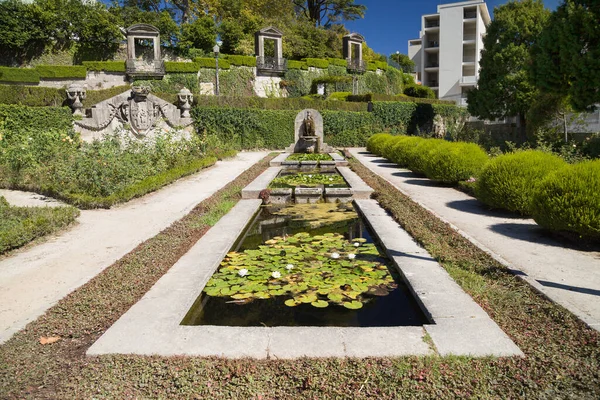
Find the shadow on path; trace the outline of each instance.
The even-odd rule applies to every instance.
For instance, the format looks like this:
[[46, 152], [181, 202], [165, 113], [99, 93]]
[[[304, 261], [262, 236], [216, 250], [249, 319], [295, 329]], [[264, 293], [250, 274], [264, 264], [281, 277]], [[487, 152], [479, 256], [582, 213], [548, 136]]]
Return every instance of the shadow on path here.
[[430, 256], [414, 254], [410, 254], [402, 252], [395, 250], [388, 250], [388, 255], [391, 257], [405, 257], [412, 258], [429, 261], [436, 261], [435, 259]]
[[513, 223], [501, 223], [490, 226], [489, 229], [504, 236], [533, 243], [555, 247], [564, 248], [586, 252], [595, 252], [600, 251], [600, 245], [596, 244], [592, 245], [587, 245], [575, 242], [556, 236], [551, 232], [537, 225]]
[[537, 282], [546, 287], [550, 287], [555, 288], [562, 289], [574, 292], [588, 294], [595, 296], [600, 296], [600, 290], [593, 289], [589, 288], [585, 288], [568, 285], [547, 281], [541, 280], [537, 280]]
[[473, 198], [469, 199], [461, 200], [457, 200], [451, 201], [446, 203], [446, 206], [453, 209], [464, 212], [479, 215], [493, 217], [519, 220], [525, 218], [517, 214], [509, 211], [501, 210], [490, 210], [482, 203], [476, 199]]

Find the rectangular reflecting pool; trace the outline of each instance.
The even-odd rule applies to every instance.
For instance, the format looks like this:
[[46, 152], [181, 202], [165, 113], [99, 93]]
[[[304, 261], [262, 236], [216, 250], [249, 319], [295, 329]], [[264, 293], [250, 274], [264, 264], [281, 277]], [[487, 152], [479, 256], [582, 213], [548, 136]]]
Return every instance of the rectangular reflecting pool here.
[[181, 325], [254, 326], [324, 326], [357, 327], [420, 326], [428, 321], [394, 267], [374, 242], [371, 234], [351, 204], [343, 204], [300, 204], [289, 206], [266, 206], [223, 261], [183, 320]]

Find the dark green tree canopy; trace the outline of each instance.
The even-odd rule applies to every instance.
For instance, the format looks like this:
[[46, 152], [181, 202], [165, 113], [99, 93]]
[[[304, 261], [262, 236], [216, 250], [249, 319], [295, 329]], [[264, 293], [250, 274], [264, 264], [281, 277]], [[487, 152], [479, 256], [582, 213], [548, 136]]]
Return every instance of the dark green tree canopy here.
[[298, 12], [302, 14], [316, 26], [329, 26], [336, 22], [347, 20], [353, 20], [363, 18], [366, 10], [366, 6], [358, 4], [354, 4], [354, 0], [293, 0], [293, 4], [295, 5]]
[[546, 92], [568, 97], [570, 103], [575, 110], [582, 111], [592, 109], [596, 103], [600, 103], [600, 3], [596, 0], [566, 0], [551, 16], [541, 34], [538, 42], [532, 49], [532, 56], [531, 77], [536, 86]]
[[414, 72], [415, 64], [407, 55], [400, 53], [394, 53], [389, 56], [389, 58], [398, 64], [403, 72], [408, 73], [412, 73]]
[[535, 88], [530, 82], [527, 70], [530, 63], [529, 49], [535, 43], [549, 16], [550, 12], [545, 8], [540, 0], [524, 0], [522, 1], [512, 1], [504, 5], [497, 7], [494, 11], [495, 18], [488, 27], [487, 35], [484, 39], [484, 49], [481, 54], [480, 71], [478, 87], [468, 92], [468, 109], [471, 114], [484, 119], [495, 119], [512, 116], [520, 116], [523, 124], [526, 113], [537, 92]]

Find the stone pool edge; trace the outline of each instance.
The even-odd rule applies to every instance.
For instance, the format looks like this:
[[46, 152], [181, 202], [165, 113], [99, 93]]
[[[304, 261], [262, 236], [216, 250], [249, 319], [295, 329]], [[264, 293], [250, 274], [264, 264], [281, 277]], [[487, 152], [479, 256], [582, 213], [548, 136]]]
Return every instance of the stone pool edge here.
[[[375, 328], [343, 327], [254, 327], [182, 326], [181, 322], [224, 257], [259, 210], [262, 201], [257, 199], [243, 199], [212, 228], [132, 307], [87, 350], [87, 356], [110, 354], [213, 356], [233, 358], [363, 357], [388, 357], [412, 355], [431, 355], [436, 353], [426, 342], [426, 335], [430, 336], [440, 355], [505, 356], [523, 354], [518, 348], [483, 311], [457, 316], [444, 310], [444, 296], [436, 298], [434, 291], [428, 293], [437, 303], [424, 299], [413, 279], [408, 281], [420, 304], [435, 309], [426, 311], [435, 324], [413, 327], [379, 327]], [[409, 241], [417, 247], [410, 254], [392, 246], [386, 250], [395, 264], [399, 262], [399, 257], [426, 258], [431, 263], [431, 257], [373, 200], [358, 200], [354, 202], [369, 224], [375, 223], [378, 237], [385, 246], [386, 236]], [[267, 185], [280, 168], [276, 167], [267, 170], [247, 187], [255, 193], [260, 186]], [[474, 302], [455, 282], [448, 277], [469, 301]], [[412, 278], [411, 272], [398, 266], [405, 277]], [[409, 264], [419, 270], [419, 263]], [[467, 335], [464, 331], [465, 326], [469, 327]], [[444, 270], [434, 261], [437, 268]]]

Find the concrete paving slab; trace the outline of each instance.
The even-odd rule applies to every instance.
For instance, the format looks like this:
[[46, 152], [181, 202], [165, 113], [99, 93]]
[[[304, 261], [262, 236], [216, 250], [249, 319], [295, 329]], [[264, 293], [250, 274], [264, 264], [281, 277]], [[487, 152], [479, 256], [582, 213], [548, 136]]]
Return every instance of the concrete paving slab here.
[[83, 210], [75, 227], [51, 237], [44, 243], [19, 251], [0, 259], [0, 344], [9, 339], [13, 334], [38, 317], [62, 298], [91, 279], [107, 267], [124, 256], [141, 243], [154, 236], [191, 211], [197, 204], [210, 196], [268, 154], [267, 152], [243, 152], [231, 160], [219, 161], [215, 166], [180, 180], [158, 191], [107, 210]]
[[431, 184], [430, 181], [368, 152], [361, 147], [348, 150], [354, 157], [369, 169], [389, 182], [400, 191], [447, 223], [460, 234], [511, 270], [541, 293], [569, 310], [594, 329], [600, 330], [600, 251], [583, 251], [568, 247], [545, 234], [532, 219], [519, 217], [505, 212], [491, 211], [471, 196], [451, 188]]
[[272, 358], [287, 359], [306, 357], [338, 357], [343, 356], [345, 352], [342, 333], [342, 328], [330, 327], [275, 327], [270, 329], [270, 335], [269, 354]]
[[[484, 355], [507, 355], [511, 347], [507, 344], [497, 348], [487, 348], [487, 344], [504, 343], [507, 339], [517, 351], [515, 355], [522, 354], [512, 342], [487, 314], [448, 274], [429, 254], [426, 250], [419, 246], [390, 216], [377, 214], [376, 209], [380, 207], [375, 200], [357, 200], [355, 203], [359, 211], [365, 218], [367, 222], [404, 278], [411, 291], [416, 297], [417, 301], [428, 318], [437, 325], [445, 326], [446, 320], [454, 320], [469, 321], [462, 328], [466, 337], [481, 335], [486, 336], [486, 341], [478, 344], [475, 348], [465, 342], [453, 342], [454, 331], [449, 330], [446, 337], [443, 328], [433, 328], [436, 334], [432, 339], [435, 345], [450, 346], [447, 342], [452, 342], [452, 354], [476, 355], [476, 350]], [[485, 321], [478, 324], [470, 324], [474, 320]], [[475, 333], [472, 329], [479, 329]]]
[[351, 187], [354, 199], [369, 199], [373, 191], [364, 181], [349, 168], [340, 166], [337, 169], [349, 185]]
[[329, 153], [335, 163], [336, 166], [346, 166], [348, 165], [348, 161], [342, 156], [338, 153]]
[[346, 357], [398, 357], [412, 355], [431, 355], [435, 353], [424, 340], [423, 327], [380, 327], [376, 328], [345, 328], [343, 332]]
[[444, 356], [455, 355], [468, 355], [476, 357], [495, 356], [525, 356], [522, 352], [498, 326], [491, 319], [473, 318], [471, 319], [450, 319], [437, 321], [436, 325], [426, 325], [425, 328], [435, 345], [440, 355]]
[[283, 167], [269, 167], [264, 173], [259, 176], [252, 182], [246, 187], [242, 191], [242, 199], [258, 199], [260, 192], [267, 188], [271, 181], [279, 174]]
[[284, 162], [290, 154], [291, 153], [283, 152], [285, 153], [281, 153], [272, 160], [270, 162], [270, 166], [273, 167], [277, 167], [282, 165], [282, 162]]

